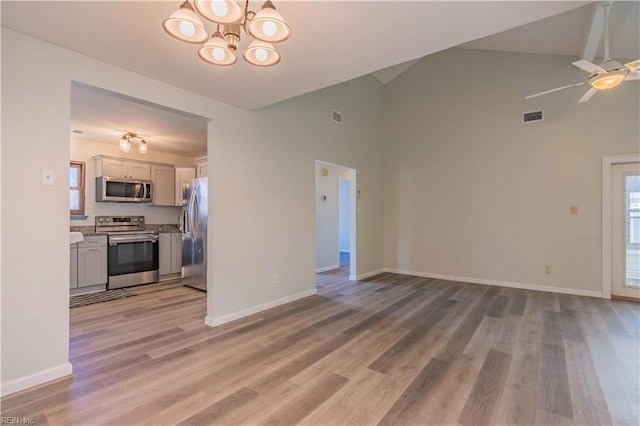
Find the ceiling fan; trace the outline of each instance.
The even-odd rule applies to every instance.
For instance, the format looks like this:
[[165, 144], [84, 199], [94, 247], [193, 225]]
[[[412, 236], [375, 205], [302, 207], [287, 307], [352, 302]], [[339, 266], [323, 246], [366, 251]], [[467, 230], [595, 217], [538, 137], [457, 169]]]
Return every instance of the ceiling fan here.
[[587, 72], [591, 75], [584, 81], [527, 96], [526, 99], [532, 98], [564, 89], [589, 83], [591, 87], [581, 98], [578, 103], [586, 102], [599, 91], [610, 90], [625, 81], [640, 79], [640, 59], [627, 63], [623, 65], [619, 62], [612, 60], [609, 55], [608, 13], [611, 2], [607, 2], [602, 6], [604, 9], [604, 54], [605, 58], [599, 66], [585, 59], [581, 59], [571, 64]]

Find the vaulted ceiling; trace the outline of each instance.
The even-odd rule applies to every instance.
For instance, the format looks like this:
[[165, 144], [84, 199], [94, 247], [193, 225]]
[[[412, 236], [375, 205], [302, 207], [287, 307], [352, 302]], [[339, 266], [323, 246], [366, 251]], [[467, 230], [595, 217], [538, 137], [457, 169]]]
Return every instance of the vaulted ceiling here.
[[[232, 67], [218, 67], [204, 63], [197, 55], [198, 46], [178, 42], [163, 32], [160, 22], [177, 8], [182, 1], [10, 1], [2, 0], [2, 26], [232, 105], [254, 109], [371, 73], [386, 85], [425, 56], [455, 46], [467, 48], [579, 56], [590, 28], [596, 3], [581, 1], [365, 1], [301, 1], [277, 0], [275, 5], [293, 29], [293, 38], [277, 46], [283, 57], [282, 62], [273, 68], [257, 68], [240, 61]], [[72, 129], [85, 133], [71, 133], [74, 138], [116, 143], [124, 131], [135, 131], [145, 136], [156, 150], [194, 156], [206, 153], [206, 120], [81, 84], [72, 85]], [[612, 58], [637, 59], [640, 55], [640, 2], [617, 0], [611, 9], [610, 27]], [[261, 2], [251, 1], [250, 9], [259, 9]], [[240, 51], [248, 44], [246, 35], [240, 43]]]
[[[589, 2], [573, 1], [495, 1], [276, 1], [276, 7], [292, 27], [293, 37], [278, 46], [283, 58], [281, 64], [269, 69], [256, 68], [241, 61], [230, 67], [217, 67], [204, 62], [197, 57], [198, 47], [174, 40], [163, 31], [160, 23], [182, 3], [176, 1], [2, 1], [2, 25], [6, 27], [130, 70], [235, 106], [256, 109], [298, 95], [326, 87], [436, 52], [580, 7]], [[261, 6], [261, 2], [252, 1], [249, 8], [256, 10]], [[243, 50], [248, 43], [246, 35], [239, 45]]]

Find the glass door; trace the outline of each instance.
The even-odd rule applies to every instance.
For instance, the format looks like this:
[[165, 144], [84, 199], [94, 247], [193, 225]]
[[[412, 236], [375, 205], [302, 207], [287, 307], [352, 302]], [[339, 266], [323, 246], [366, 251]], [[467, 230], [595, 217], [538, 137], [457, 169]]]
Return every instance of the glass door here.
[[640, 163], [628, 163], [626, 164], [617, 164], [612, 167], [612, 241], [612, 298], [640, 301]]

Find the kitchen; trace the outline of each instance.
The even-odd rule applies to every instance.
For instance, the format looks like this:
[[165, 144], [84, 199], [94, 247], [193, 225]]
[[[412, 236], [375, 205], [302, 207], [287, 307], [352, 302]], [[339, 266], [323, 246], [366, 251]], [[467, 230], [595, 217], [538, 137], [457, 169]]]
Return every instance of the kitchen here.
[[145, 102], [74, 81], [71, 87], [70, 189], [70, 243], [70, 292], [73, 307], [132, 295], [128, 288], [145, 284], [182, 281], [184, 285], [206, 291], [206, 198], [207, 168], [206, 145], [207, 119]]

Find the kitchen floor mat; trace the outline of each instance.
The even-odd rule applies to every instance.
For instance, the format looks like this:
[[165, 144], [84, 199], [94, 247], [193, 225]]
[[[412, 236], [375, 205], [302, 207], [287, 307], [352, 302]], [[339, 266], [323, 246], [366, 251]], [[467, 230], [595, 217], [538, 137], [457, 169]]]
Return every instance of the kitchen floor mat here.
[[125, 289], [115, 289], [87, 294], [71, 296], [70, 299], [70, 307], [72, 308], [119, 299], [135, 296], [136, 294]]

